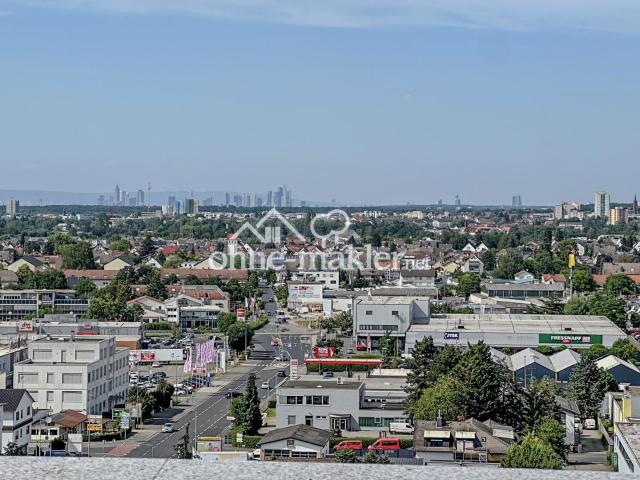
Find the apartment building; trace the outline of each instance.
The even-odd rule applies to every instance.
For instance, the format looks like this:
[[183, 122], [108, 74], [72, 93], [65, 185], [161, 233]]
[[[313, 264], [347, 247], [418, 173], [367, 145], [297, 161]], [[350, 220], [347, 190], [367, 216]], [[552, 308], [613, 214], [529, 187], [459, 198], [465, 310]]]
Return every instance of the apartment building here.
[[604, 218], [608, 218], [610, 211], [610, 196], [608, 192], [596, 192], [595, 197], [594, 208], [594, 212], [596, 217]]
[[72, 336], [70, 337], [46, 337], [30, 342], [28, 346], [28, 359], [14, 366], [14, 384], [16, 388], [25, 388], [34, 399], [34, 408], [47, 409], [54, 413], [69, 409], [80, 411], [86, 414], [100, 414], [125, 401], [128, 387], [128, 349], [117, 349], [115, 337], [89, 336]]
[[77, 298], [74, 290], [0, 290], [0, 320], [19, 320], [29, 317], [35, 316], [43, 309], [55, 311], [57, 313], [67, 314], [72, 313], [77, 316], [81, 316], [85, 314], [89, 307], [89, 299]]

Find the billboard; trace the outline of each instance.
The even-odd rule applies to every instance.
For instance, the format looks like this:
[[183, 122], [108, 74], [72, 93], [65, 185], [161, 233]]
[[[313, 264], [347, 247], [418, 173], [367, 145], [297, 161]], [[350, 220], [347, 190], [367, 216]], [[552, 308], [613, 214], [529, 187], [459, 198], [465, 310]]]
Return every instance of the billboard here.
[[29, 321], [19, 321], [18, 324], [18, 331], [21, 332], [33, 332], [33, 322]]
[[289, 291], [289, 300], [292, 301], [313, 300], [321, 302], [323, 297], [323, 284], [292, 284], [294, 283], [288, 285]]
[[155, 362], [182, 362], [184, 359], [184, 353], [183, 349], [153, 349], [149, 350], [129, 350], [129, 362], [140, 362], [144, 363]]
[[336, 351], [335, 347], [314, 347], [313, 352], [315, 358], [331, 358], [335, 356], [336, 355]]
[[553, 344], [576, 345], [603, 345], [603, 336], [601, 335], [554, 334], [548, 333], [540, 333], [538, 341], [539, 344]]
[[87, 415], [87, 431], [94, 432], [98, 431], [100, 433], [103, 429], [103, 419], [101, 415]]
[[197, 438], [197, 452], [220, 452], [222, 449], [222, 437], [207, 437], [203, 436]]
[[298, 371], [299, 361], [296, 359], [291, 358], [293, 359], [290, 359], [290, 373], [289, 371], [290, 378], [294, 379], [298, 377]]

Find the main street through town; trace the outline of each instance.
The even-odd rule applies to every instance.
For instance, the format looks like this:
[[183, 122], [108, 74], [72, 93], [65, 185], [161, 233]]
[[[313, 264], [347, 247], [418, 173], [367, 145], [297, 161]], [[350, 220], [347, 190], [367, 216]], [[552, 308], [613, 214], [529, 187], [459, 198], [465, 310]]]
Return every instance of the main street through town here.
[[[222, 436], [230, 427], [232, 422], [227, 417], [231, 400], [224, 395], [230, 391], [244, 391], [248, 379], [251, 374], [256, 375], [256, 382], [261, 400], [272, 397], [278, 384], [286, 380], [286, 377], [278, 376], [279, 371], [284, 370], [288, 373], [289, 358], [297, 359], [301, 365], [311, 351], [311, 345], [315, 338], [314, 333], [308, 329], [287, 323], [283, 325], [276, 325], [276, 305], [271, 287], [264, 287], [263, 292], [263, 299], [269, 320], [267, 325], [255, 333], [252, 342], [252, 353], [249, 359], [229, 369], [227, 373], [213, 379], [212, 386], [204, 388], [192, 395], [179, 406], [168, 410], [145, 422], [142, 431], [138, 431], [129, 441], [123, 443], [112, 449], [110, 455], [116, 456], [169, 458], [175, 456], [175, 446], [183, 435], [188, 423], [191, 439], [201, 436]], [[168, 422], [173, 422], [175, 430], [171, 433], [161, 433], [161, 426]], [[273, 347], [272, 342], [277, 335], [280, 339], [279, 345]], [[260, 388], [267, 382], [270, 388]]]

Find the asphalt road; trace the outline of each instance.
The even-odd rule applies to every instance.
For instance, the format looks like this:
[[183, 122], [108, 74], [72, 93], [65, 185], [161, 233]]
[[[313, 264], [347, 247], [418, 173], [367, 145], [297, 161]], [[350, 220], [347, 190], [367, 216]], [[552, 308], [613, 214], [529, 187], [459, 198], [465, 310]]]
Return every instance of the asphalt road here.
[[[278, 368], [274, 365], [259, 364], [254, 366], [240, 366], [235, 368], [233, 373], [227, 373], [228, 383], [217, 392], [209, 395], [205, 400], [200, 402], [190, 411], [174, 422], [175, 431], [171, 433], [157, 433], [131, 451], [127, 456], [132, 457], [145, 457], [168, 458], [175, 457], [175, 446], [184, 433], [185, 426], [189, 423], [190, 436], [194, 439], [199, 436], [218, 436], [223, 434], [229, 427], [231, 423], [226, 419], [231, 400], [224, 397], [228, 390], [244, 391], [248, 379], [251, 372], [257, 376], [256, 383], [261, 400], [266, 398], [270, 390], [259, 388], [263, 382], [269, 382], [270, 386], [275, 386], [278, 380], [277, 373]], [[161, 416], [146, 422], [149, 428], [154, 428], [150, 424], [157, 427], [173, 419]]]

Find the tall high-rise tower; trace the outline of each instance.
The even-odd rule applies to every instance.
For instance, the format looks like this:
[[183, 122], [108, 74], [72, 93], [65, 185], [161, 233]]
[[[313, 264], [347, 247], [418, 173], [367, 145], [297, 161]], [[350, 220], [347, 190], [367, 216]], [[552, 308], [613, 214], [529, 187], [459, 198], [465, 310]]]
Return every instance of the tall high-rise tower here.
[[594, 212], [597, 217], [604, 218], [608, 218], [610, 214], [610, 196], [608, 192], [601, 191], [595, 193], [595, 201]]

